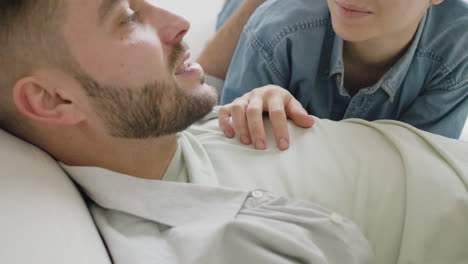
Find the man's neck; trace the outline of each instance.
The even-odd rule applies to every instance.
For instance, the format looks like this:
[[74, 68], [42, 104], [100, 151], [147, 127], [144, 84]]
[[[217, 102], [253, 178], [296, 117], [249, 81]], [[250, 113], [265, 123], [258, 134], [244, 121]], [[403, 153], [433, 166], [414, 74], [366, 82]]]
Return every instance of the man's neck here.
[[[90, 140], [89, 142], [80, 142], [76, 141], [67, 143], [68, 151], [62, 151], [63, 146], [56, 146], [56, 153], [50, 153], [66, 164], [72, 166], [79, 166], [98, 167], [108, 169], [120, 173], [140, 178], [161, 180], [169, 166], [178, 147], [178, 143], [176, 135], [171, 135], [162, 137], [149, 139], [134, 140], [115, 138], [104, 138]], [[73, 153], [66, 156], [63, 153]]]
[[119, 153], [106, 161], [108, 169], [136, 177], [148, 179], [162, 179], [174, 156], [177, 150], [178, 144], [177, 137], [174, 135], [154, 139], [134, 140], [126, 142], [117, 142], [118, 147], [112, 148], [111, 153]]

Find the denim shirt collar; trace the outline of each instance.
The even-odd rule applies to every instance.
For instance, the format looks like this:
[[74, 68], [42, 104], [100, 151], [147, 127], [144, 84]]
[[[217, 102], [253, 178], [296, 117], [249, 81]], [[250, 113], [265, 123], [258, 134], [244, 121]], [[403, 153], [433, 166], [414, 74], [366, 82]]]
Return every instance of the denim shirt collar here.
[[[366, 93], [371, 94], [381, 88], [389, 95], [391, 103], [393, 101], [394, 97], [406, 76], [412, 61], [416, 53], [418, 45], [419, 44], [426, 20], [427, 14], [426, 13], [420, 23], [417, 31], [410, 46], [402, 57], [398, 60], [396, 64], [391, 67], [377, 83], [370, 87], [363, 90]], [[331, 78], [339, 73], [343, 77], [344, 71], [343, 53], [344, 41], [339, 36], [335, 34], [331, 56], [330, 68], [329, 71], [328, 78]], [[349, 95], [344, 86], [344, 78], [339, 78], [338, 89], [341, 95], [345, 96]]]

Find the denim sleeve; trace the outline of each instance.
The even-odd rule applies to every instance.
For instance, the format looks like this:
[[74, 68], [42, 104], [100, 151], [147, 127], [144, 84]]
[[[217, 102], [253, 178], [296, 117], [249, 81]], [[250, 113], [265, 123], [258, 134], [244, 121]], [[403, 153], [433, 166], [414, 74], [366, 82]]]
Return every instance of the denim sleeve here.
[[216, 30], [217, 32], [220, 28], [227, 20], [238, 8], [242, 3], [245, 0], [228, 0], [223, 7], [221, 11], [218, 15], [216, 26]]
[[418, 98], [408, 110], [403, 115], [400, 119], [400, 121], [410, 124], [422, 130], [448, 137], [458, 139], [460, 136], [466, 120], [468, 116], [468, 79], [464, 79], [463, 81], [458, 83], [453, 87], [449, 88], [429, 90]]
[[[284, 68], [288, 66], [284, 62], [279, 62], [274, 58], [278, 57], [282, 59], [284, 52], [274, 52], [266, 47], [250, 29], [247, 25], [242, 34], [228, 71], [220, 101], [221, 105], [230, 103], [235, 99], [256, 88], [271, 84], [283, 87], [287, 87], [287, 82], [283, 74], [289, 72]], [[280, 63], [282, 67], [281, 70], [277, 67]]]

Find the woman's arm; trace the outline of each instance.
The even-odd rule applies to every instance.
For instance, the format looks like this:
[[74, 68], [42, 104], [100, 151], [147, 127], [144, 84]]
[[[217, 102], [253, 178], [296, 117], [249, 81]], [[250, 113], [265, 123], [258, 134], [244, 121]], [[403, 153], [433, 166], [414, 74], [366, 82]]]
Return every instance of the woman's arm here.
[[216, 36], [208, 44], [197, 60], [203, 67], [206, 73], [220, 79], [225, 80], [229, 65], [238, 43], [242, 30], [252, 14], [265, 0], [244, 0], [240, 6], [220, 29]]

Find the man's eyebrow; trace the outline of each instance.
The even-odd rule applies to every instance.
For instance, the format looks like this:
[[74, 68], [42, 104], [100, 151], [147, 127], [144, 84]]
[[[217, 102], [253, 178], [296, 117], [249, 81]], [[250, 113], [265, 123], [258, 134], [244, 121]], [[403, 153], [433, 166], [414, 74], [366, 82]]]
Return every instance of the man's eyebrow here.
[[111, 12], [111, 11], [117, 7], [119, 3], [123, 1], [124, 0], [103, 0], [100, 5], [98, 10], [99, 16], [99, 24], [103, 24], [106, 18]]

